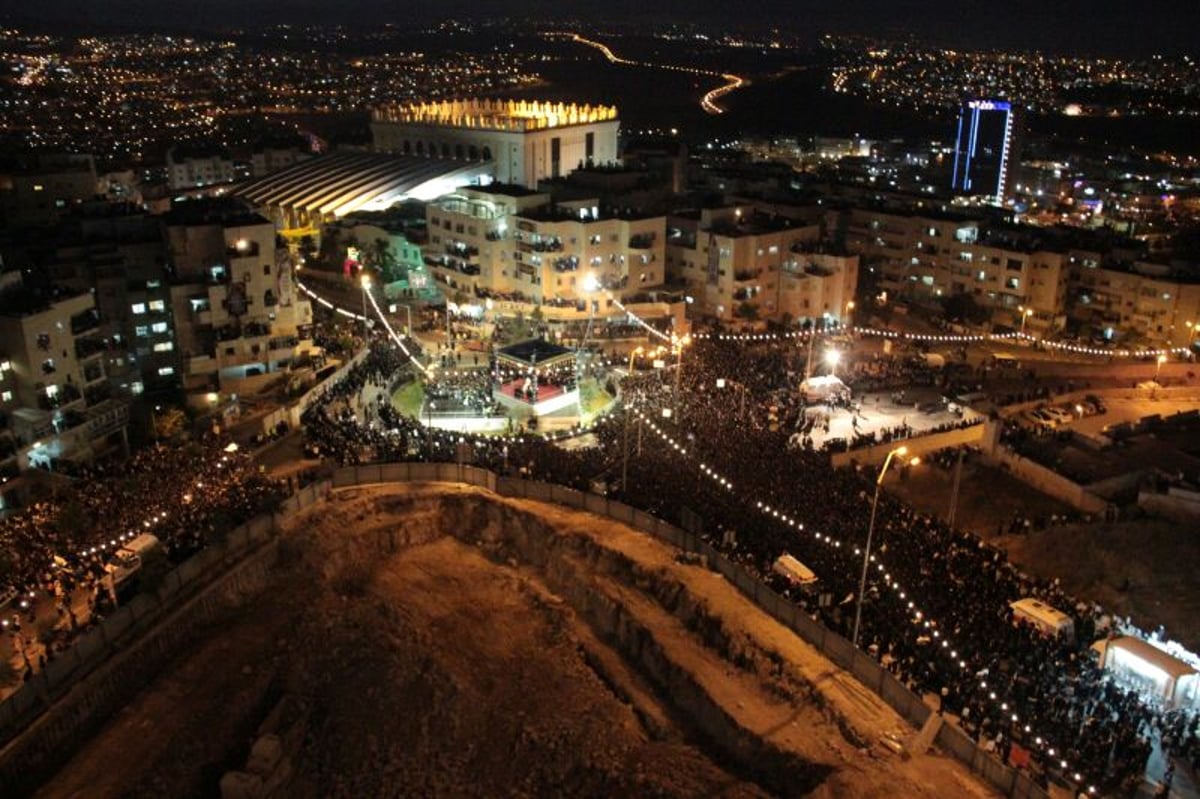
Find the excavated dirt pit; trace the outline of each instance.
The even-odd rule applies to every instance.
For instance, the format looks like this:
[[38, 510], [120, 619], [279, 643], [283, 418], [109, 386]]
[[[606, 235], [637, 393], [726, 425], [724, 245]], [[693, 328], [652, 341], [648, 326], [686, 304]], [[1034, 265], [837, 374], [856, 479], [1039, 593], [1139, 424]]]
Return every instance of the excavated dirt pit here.
[[908, 738], [914, 733], [882, 702], [702, 566], [677, 563], [674, 550], [618, 523], [552, 506], [502, 498], [460, 485], [384, 486], [340, 492], [288, 525], [276, 582], [263, 596], [190, 648], [41, 789], [40, 796], [217, 796], [223, 773], [245, 769], [251, 744], [282, 697], [290, 710], [283, 755], [263, 779], [293, 799], [336, 797], [444, 796], [747, 797], [982, 797], [994, 795], [964, 769], [936, 752], [905, 759], [879, 744], [885, 733]]

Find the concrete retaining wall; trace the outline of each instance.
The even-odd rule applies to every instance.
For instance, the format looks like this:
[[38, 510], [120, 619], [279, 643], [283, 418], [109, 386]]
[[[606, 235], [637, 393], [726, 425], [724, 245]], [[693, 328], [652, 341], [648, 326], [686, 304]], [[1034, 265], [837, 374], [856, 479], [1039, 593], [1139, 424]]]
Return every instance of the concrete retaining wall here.
[[329, 483], [312, 484], [286, 500], [277, 516], [260, 516], [229, 532], [224, 542], [206, 548], [167, 574], [155, 594], [140, 594], [83, 636], [0, 706], [0, 786], [2, 795], [22, 795], [36, 786], [163, 668], [166, 662], [201, 628], [262, 591], [276, 558], [276, 530], [281, 519], [318, 501], [329, 493]]
[[908, 456], [922, 456], [928, 453], [947, 448], [968, 444], [978, 445], [984, 440], [987, 423], [980, 423], [966, 428], [908, 438], [879, 444], [832, 455], [831, 460], [834, 467], [838, 468], [849, 465], [852, 461], [864, 464], [881, 464], [890, 451], [901, 445], [908, 447]]
[[[469, 469], [461, 482], [488, 488], [504, 496], [523, 498], [584, 509], [636, 528], [681, 549], [704, 556], [711, 566], [763, 610], [854, 676], [918, 730], [933, 711], [915, 694], [904, 686], [880, 665], [841, 636], [824, 628], [798, 610], [794, 604], [779, 596], [747, 570], [725, 558], [704, 540], [645, 512], [606, 498], [551, 484], [500, 477], [481, 469]], [[937, 741], [946, 751], [1005, 795], [1019, 799], [1048, 799], [1048, 794], [1024, 775], [1020, 774], [980, 748], [961, 730], [946, 724], [940, 729]], [[379, 467], [353, 466], [338, 470], [333, 477], [332, 485], [343, 487], [379, 482]], [[405, 471], [413, 481], [437, 480], [442, 473], [437, 464], [408, 464]], [[392, 474], [391, 467], [405, 464], [383, 466], [385, 473]]]
[[989, 457], [992, 463], [1008, 469], [1012, 474], [1036, 489], [1085, 513], [1094, 514], [1104, 513], [1108, 505], [1105, 500], [1089, 492], [1085, 488], [1052, 470], [1000, 446]]

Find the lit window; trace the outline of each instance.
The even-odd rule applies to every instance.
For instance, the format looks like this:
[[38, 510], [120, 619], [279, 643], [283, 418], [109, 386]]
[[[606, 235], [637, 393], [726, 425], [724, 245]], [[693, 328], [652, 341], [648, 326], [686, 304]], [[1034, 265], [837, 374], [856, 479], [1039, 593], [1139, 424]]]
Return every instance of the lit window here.
[[40, 192], [44, 190], [44, 186], [40, 184], [35, 184], [33, 187], [33, 191], [38, 192]]
[[156, 352], [165, 352], [172, 351], [174, 347], [173, 342], [167, 341], [169, 342], [161, 342], [153, 344], [153, 350]]
[[165, 366], [158, 369], [158, 374], [161, 376], [168, 376], [174, 374], [174, 367], [169, 366]]
[[11, 361], [7, 360], [0, 362], [0, 372], [6, 372], [12, 369]]
[[154, 300], [149, 303], [149, 310], [157, 312], [161, 312], [165, 309], [165, 305], [163, 300]]
[[12, 401], [13, 397], [12, 391], [5, 391], [0, 394], [0, 401], [7, 402]]
[[140, 381], [134, 381], [130, 386], [131, 393], [135, 395], [139, 395], [143, 393], [144, 389], [144, 384]]
[[138, 315], [144, 314], [146, 311], [146, 303], [134, 303], [131, 307], [133, 314]]
[[135, 327], [135, 332], [136, 336], [141, 337], [148, 336], [149, 332], [149, 328], [144, 325], [139, 325]]
[[45, 393], [47, 397], [52, 398], [56, 397], [59, 392], [59, 387], [55, 384], [51, 384], [45, 387]]
[[151, 327], [152, 332], [157, 333], [162, 333], [167, 332], [168, 328], [168, 324], [165, 322], [155, 322]]

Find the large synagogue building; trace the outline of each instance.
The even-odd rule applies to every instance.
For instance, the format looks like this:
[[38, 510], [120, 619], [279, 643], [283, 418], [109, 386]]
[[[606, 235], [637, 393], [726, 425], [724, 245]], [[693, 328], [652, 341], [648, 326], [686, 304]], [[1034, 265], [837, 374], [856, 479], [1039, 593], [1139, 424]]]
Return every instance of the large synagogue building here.
[[495, 181], [535, 188], [541, 179], [563, 177], [582, 165], [615, 163], [618, 157], [617, 142], [619, 124], [615, 107], [490, 99], [468, 99], [375, 108], [371, 125], [376, 152], [492, 163]]

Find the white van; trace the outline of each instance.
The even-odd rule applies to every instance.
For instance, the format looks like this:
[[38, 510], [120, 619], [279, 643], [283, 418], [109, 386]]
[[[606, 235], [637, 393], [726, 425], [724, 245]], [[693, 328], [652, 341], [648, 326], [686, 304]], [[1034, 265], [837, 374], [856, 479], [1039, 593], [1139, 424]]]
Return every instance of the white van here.
[[777, 558], [772, 567], [772, 571], [787, 579], [794, 585], [807, 590], [813, 588], [818, 580], [815, 573], [800, 561], [789, 554], [785, 553]]
[[1023, 598], [1010, 603], [1015, 618], [1030, 623], [1040, 630], [1044, 635], [1062, 638], [1069, 641], [1074, 639], [1073, 621], [1070, 616], [1034, 598]]
[[140, 534], [121, 547], [113, 556], [105, 568], [112, 578], [114, 588], [118, 588], [140, 572], [144, 558], [154, 552], [161, 551], [162, 547], [161, 543], [157, 537], [151, 534]]

